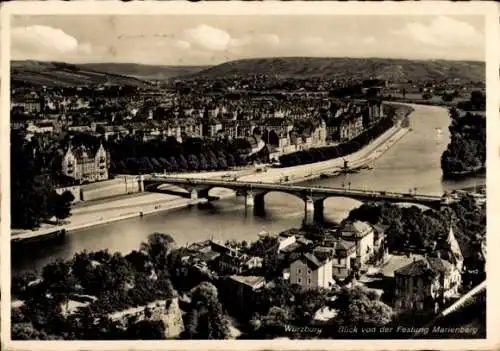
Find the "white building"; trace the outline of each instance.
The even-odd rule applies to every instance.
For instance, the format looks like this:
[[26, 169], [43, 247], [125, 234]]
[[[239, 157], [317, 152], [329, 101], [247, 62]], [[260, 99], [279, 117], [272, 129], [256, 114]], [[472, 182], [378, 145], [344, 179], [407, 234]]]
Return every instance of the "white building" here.
[[316, 253], [305, 253], [299, 258], [292, 262], [290, 266], [290, 284], [297, 284], [307, 289], [330, 288], [335, 282], [332, 273], [332, 260], [330, 256], [320, 258]]

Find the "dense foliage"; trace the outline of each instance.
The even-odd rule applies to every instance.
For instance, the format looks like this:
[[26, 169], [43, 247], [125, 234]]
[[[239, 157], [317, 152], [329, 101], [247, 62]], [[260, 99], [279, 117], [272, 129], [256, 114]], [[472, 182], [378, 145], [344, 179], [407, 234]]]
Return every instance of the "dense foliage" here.
[[57, 174], [54, 170], [53, 162], [56, 151], [50, 148], [55, 144], [49, 137], [41, 135], [28, 141], [22, 133], [11, 133], [11, 227], [16, 228], [30, 229], [39, 227], [42, 223], [54, 217], [59, 221], [70, 216], [71, 203], [74, 198], [72, 194], [67, 192], [60, 195], [55, 192]]
[[470, 99], [467, 101], [463, 101], [458, 103], [457, 106], [459, 109], [467, 111], [485, 111], [486, 107], [486, 98], [484, 94], [480, 91], [473, 91], [471, 94]]
[[[253, 313], [249, 323], [246, 338], [259, 339], [264, 339], [280, 337], [301, 338], [338, 338], [339, 326], [374, 326], [379, 327], [392, 322], [392, 308], [379, 300], [379, 296], [368, 289], [360, 286], [344, 287], [337, 290], [304, 289], [296, 285], [292, 285], [282, 280], [277, 280], [273, 286], [267, 287], [260, 293], [255, 301], [249, 301], [248, 310]], [[315, 314], [318, 310], [326, 308], [339, 311], [327, 320], [322, 322], [314, 320]], [[312, 330], [308, 332], [297, 332], [296, 327], [321, 327], [318, 332]]]
[[185, 317], [185, 330], [182, 337], [189, 339], [228, 339], [230, 335], [229, 321], [223, 312], [223, 307], [219, 301], [217, 288], [213, 284], [206, 282], [202, 282], [191, 291], [191, 301], [193, 308], [189, 311]]
[[364, 204], [350, 212], [349, 218], [353, 220], [359, 220], [368, 222], [372, 224], [381, 224], [387, 226], [386, 233], [387, 246], [391, 252], [405, 253], [410, 252], [434, 254], [435, 249], [446, 248], [446, 240], [448, 232], [451, 226], [462, 250], [464, 257], [464, 263], [468, 271], [475, 271], [471, 276], [464, 275], [464, 283], [469, 284], [479, 283], [484, 277], [484, 265], [485, 259], [481, 253], [481, 245], [486, 238], [486, 212], [484, 208], [478, 207], [471, 197], [465, 196], [458, 202], [452, 204], [447, 208], [441, 211], [431, 210], [423, 210], [415, 206], [411, 207], [401, 207], [390, 204]]
[[[135, 316], [128, 317], [128, 322], [112, 319], [110, 314], [177, 296], [172, 280], [177, 282], [179, 277], [175, 277], [182, 249], [177, 249], [174, 240], [168, 235], [160, 233], [152, 233], [146, 242], [142, 243], [139, 251], [133, 251], [125, 257], [118, 253], [111, 254], [107, 251], [88, 252], [84, 251], [76, 254], [68, 261], [57, 260], [44, 267], [40, 281], [36, 281], [37, 276], [33, 273], [25, 273], [12, 277], [12, 295], [25, 303], [21, 307], [12, 309], [12, 338], [18, 340], [41, 339], [161, 339], [165, 338], [165, 327], [161, 321], [149, 318], [150, 314], [146, 313], [144, 319], [134, 320]], [[180, 337], [187, 338], [227, 338], [229, 334], [228, 320], [217, 297], [217, 291], [214, 286], [203, 280], [189, 292], [192, 302], [187, 311], [187, 331]], [[72, 311], [68, 310], [70, 301], [87, 302], [84, 306], [77, 307]], [[193, 280], [188, 275], [182, 280]]]
[[450, 110], [451, 124], [449, 128], [451, 135], [451, 139], [449, 145], [442, 155], [441, 160], [441, 165], [444, 176], [449, 176], [476, 171], [481, 169], [485, 166], [486, 158], [486, 118], [480, 115], [466, 112], [463, 116], [457, 109], [453, 108]]
[[330, 146], [310, 149], [284, 155], [280, 156], [280, 162], [282, 166], [287, 167], [318, 162], [345, 156], [358, 151], [373, 140], [381, 135], [393, 126], [393, 120], [388, 118], [383, 118], [378, 124], [367, 130], [355, 138], [352, 139], [347, 142], [334, 146]]

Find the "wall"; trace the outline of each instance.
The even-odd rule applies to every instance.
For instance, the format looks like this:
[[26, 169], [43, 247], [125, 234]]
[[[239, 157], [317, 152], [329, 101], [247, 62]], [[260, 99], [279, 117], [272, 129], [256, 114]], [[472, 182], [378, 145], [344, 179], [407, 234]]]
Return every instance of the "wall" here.
[[150, 320], [161, 320], [165, 327], [165, 337], [169, 339], [177, 337], [184, 329], [184, 326], [182, 318], [182, 313], [180, 309], [177, 296], [169, 300], [163, 301], [158, 301], [151, 303], [146, 306], [142, 306], [137, 308], [132, 308], [122, 313], [118, 312], [110, 315], [111, 320], [118, 320], [125, 326], [127, 326], [130, 317], [135, 317], [136, 321], [146, 320], [145, 312], [147, 307], [151, 313]]
[[68, 191], [72, 193], [74, 197], [73, 203], [77, 203], [77, 202], [81, 201], [81, 188], [78, 184], [77, 186], [72, 186], [60, 188], [56, 188], [55, 191], [60, 195], [65, 192]]
[[137, 193], [141, 191], [139, 184], [138, 177], [136, 176], [119, 176], [114, 179], [90, 184], [82, 185], [81, 188], [81, 200], [86, 201], [95, 200], [115, 196], [128, 194]]

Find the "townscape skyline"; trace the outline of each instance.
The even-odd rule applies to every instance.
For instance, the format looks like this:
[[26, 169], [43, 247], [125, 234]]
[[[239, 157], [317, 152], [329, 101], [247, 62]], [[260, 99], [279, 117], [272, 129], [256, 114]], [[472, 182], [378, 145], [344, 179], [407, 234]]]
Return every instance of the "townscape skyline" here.
[[388, 58], [426, 60], [452, 60], [485, 61], [484, 21], [481, 17], [467, 16], [277, 16], [198, 16], [189, 15], [94, 16], [53, 15], [49, 16], [13, 16], [11, 35], [11, 60], [63, 61], [73, 63], [114, 62], [172, 66], [213, 65], [240, 59], [278, 57], [337, 57]]

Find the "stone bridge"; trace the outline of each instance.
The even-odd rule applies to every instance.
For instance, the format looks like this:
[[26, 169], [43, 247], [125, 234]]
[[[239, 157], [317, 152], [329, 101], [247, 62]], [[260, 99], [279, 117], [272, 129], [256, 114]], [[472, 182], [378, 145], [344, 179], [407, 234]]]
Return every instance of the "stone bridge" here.
[[239, 195], [245, 195], [245, 207], [253, 207], [256, 214], [263, 214], [265, 209], [265, 195], [270, 192], [280, 192], [290, 194], [300, 198], [304, 201], [305, 222], [310, 223], [323, 220], [324, 212], [324, 200], [331, 197], [343, 197], [365, 202], [411, 203], [437, 209], [448, 204], [441, 196], [380, 191], [312, 186], [306, 186], [257, 182], [203, 179], [174, 178], [157, 176], [144, 180], [144, 188], [151, 190], [165, 184], [175, 185], [186, 190], [186, 195], [192, 199], [207, 198], [211, 188], [225, 188], [235, 191]]

